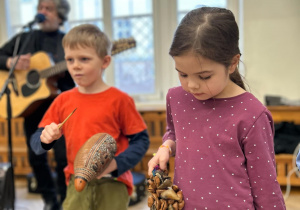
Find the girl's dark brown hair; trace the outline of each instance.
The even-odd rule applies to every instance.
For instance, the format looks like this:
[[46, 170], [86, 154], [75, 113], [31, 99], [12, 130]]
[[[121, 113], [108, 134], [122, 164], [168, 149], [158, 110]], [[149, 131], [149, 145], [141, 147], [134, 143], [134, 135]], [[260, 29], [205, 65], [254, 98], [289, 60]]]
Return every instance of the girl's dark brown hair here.
[[[192, 51], [196, 54], [215, 61], [222, 64], [227, 68], [231, 65], [232, 60], [235, 55], [240, 54], [239, 46], [239, 30], [233, 14], [231, 11], [224, 8], [208, 7], [200, 7], [202, 8], [195, 9], [189, 12], [182, 20], [176, 30], [174, 36], [169, 52], [170, 56], [180, 56]], [[237, 67], [236, 70], [230, 76], [231, 80], [245, 90], [245, 86]]]

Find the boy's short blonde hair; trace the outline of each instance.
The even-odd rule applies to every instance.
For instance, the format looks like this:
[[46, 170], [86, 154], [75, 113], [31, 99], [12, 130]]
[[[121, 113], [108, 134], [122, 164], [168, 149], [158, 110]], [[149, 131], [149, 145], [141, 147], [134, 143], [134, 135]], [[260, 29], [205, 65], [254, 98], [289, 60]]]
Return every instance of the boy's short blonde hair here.
[[62, 41], [62, 44], [64, 48], [76, 49], [76, 48], [81, 47], [87, 47], [94, 48], [98, 56], [101, 58], [105, 57], [107, 55], [111, 55], [112, 44], [111, 42], [105, 33], [100, 30], [97, 26], [90, 24], [82, 24], [71, 29], [64, 37]]

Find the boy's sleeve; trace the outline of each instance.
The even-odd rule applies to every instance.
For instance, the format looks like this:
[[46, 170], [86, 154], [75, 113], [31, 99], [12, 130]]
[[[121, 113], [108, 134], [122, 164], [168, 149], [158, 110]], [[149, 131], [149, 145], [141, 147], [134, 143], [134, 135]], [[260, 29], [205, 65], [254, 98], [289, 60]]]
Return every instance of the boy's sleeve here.
[[123, 97], [120, 101], [120, 103], [117, 108], [119, 111], [118, 115], [119, 117], [119, 124], [123, 134], [126, 136], [133, 135], [131, 134], [136, 134], [146, 129], [146, 125], [143, 119], [138, 111], [135, 106], [134, 100], [131, 97], [127, 96]]
[[119, 121], [122, 134], [128, 138], [129, 144], [127, 148], [117, 156], [115, 158], [117, 165], [117, 169], [111, 173], [115, 178], [134, 167], [143, 157], [148, 149], [150, 143], [146, 125], [143, 119], [140, 114], [136, 109], [134, 101], [131, 97], [123, 95], [118, 108], [119, 112], [118, 117], [119, 115]]
[[30, 144], [31, 148], [36, 155], [39, 155], [44, 153], [51, 149], [54, 145], [56, 141], [53, 141], [53, 142], [49, 144], [45, 144], [41, 142], [40, 137], [42, 132], [44, 128], [38, 128], [35, 133], [31, 136], [30, 140]]
[[130, 139], [129, 140], [129, 147], [123, 152], [118, 155], [115, 159], [116, 160], [118, 169], [112, 172], [112, 176], [117, 177], [124, 173], [126, 171], [132, 168], [142, 159], [149, 147], [150, 142], [147, 130], [145, 130], [141, 132], [133, 135], [125, 136]]
[[44, 153], [51, 149], [54, 145], [57, 140], [56, 140], [49, 144], [46, 144], [42, 143], [40, 138], [41, 134], [44, 129], [45, 126], [53, 122], [60, 122], [58, 111], [61, 103], [61, 93], [60, 95], [56, 97], [47, 110], [44, 115], [38, 126], [38, 128], [31, 137], [30, 140], [30, 146], [33, 151], [36, 155], [39, 155]]

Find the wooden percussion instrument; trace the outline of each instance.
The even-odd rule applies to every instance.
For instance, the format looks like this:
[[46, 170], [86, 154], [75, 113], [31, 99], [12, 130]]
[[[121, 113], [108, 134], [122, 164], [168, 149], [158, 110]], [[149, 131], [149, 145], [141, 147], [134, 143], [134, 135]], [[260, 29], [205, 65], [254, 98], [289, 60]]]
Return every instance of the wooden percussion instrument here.
[[116, 142], [114, 138], [108, 134], [104, 133], [98, 133], [89, 138], [80, 149], [77, 154], [75, 158], [74, 164], [75, 180], [75, 189], [79, 192], [83, 190], [87, 182], [88, 182], [100, 175], [107, 167], [113, 159], [116, 152], [117, 148]]

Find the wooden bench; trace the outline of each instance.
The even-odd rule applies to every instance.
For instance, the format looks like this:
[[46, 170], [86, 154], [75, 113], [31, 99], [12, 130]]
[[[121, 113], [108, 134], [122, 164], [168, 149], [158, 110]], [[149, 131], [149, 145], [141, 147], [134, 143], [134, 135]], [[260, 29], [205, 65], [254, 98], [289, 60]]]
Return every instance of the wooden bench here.
[[[166, 126], [166, 115], [164, 110], [157, 110], [155, 111], [151, 111], [141, 112], [142, 115], [148, 127], [148, 131], [150, 136], [150, 145], [149, 149], [140, 164], [138, 164], [135, 170], [143, 171], [147, 175], [147, 165], [149, 161], [162, 143], [162, 135], [164, 134]], [[267, 108], [269, 109], [273, 117], [275, 124], [283, 121], [291, 121], [296, 124], [300, 124], [300, 107], [275, 106], [271, 106]], [[293, 154], [280, 154], [275, 156], [276, 161], [277, 179], [279, 184], [283, 186], [287, 185], [287, 177], [289, 172], [295, 167], [293, 164]], [[300, 186], [300, 179], [295, 172], [290, 177], [289, 181], [292, 186]], [[171, 158], [169, 164], [169, 173], [173, 178], [174, 170], [174, 158]]]
[[[165, 111], [163, 110], [159, 111], [142, 111], [140, 112], [145, 121], [147, 125], [150, 138], [150, 147], [142, 161], [132, 170], [142, 172], [147, 176], [148, 165], [148, 161], [149, 161], [162, 143], [162, 136], [165, 131], [166, 125], [165, 118], [166, 120]], [[23, 176], [28, 174], [32, 172], [28, 159], [26, 140], [23, 128], [24, 118], [13, 118], [11, 122], [12, 126], [12, 139], [13, 157], [14, 171], [15, 175], [19, 175]], [[6, 119], [0, 118], [0, 162], [9, 162], [8, 157], [8, 142], [7, 123]], [[48, 153], [49, 164], [52, 170], [54, 170], [56, 163], [54, 157], [53, 151], [51, 149]], [[170, 164], [170, 168], [174, 168], [174, 159]]]
[[[25, 176], [32, 172], [29, 162], [28, 157], [26, 141], [25, 134], [23, 128], [24, 118], [14, 118], [11, 120], [12, 142], [12, 151], [14, 170], [15, 175]], [[0, 162], [9, 162], [8, 153], [8, 141], [7, 120], [0, 117]], [[56, 163], [54, 159], [53, 151], [51, 149], [48, 153], [48, 158], [51, 169], [54, 169]]]
[[[268, 108], [272, 115], [274, 122], [275, 123], [279, 123], [284, 121], [289, 122], [293, 122], [296, 124], [300, 124], [300, 106], [270, 106], [266, 107]], [[288, 175], [288, 174], [292, 169], [296, 167], [293, 163], [293, 158], [296, 158], [291, 154], [277, 154], [275, 157], [276, 161], [277, 179], [280, 185], [285, 186], [287, 185], [288, 179], [287, 181]], [[296, 173], [293, 173], [290, 177], [289, 179], [291, 186], [300, 186], [300, 177], [298, 177]]]
[[[133, 171], [142, 172], [147, 176], [148, 166], [148, 162], [152, 157], [162, 143], [162, 137], [165, 132], [166, 126], [166, 115], [165, 110], [161, 109], [159, 110], [152, 110], [140, 111], [141, 114], [147, 125], [150, 138], [150, 147], [141, 162], [136, 165]], [[31, 169], [28, 162], [26, 142], [23, 129], [23, 118], [16, 118], [12, 120], [13, 158], [15, 174], [18, 175], [26, 175], [31, 172]], [[267, 108], [271, 111], [275, 124], [284, 121], [292, 121], [297, 124], [300, 124], [300, 107], [287, 107], [285, 106], [281, 107], [273, 106]], [[293, 154], [281, 154], [275, 156], [276, 160], [277, 179], [280, 185], [286, 185], [288, 172], [294, 168], [292, 164], [293, 158]], [[0, 118], [0, 162], [8, 162], [7, 125], [6, 120]], [[300, 178], [294, 173], [290, 178], [290, 182], [292, 186], [300, 186]], [[49, 164], [53, 170], [56, 165], [52, 151], [48, 152], [49, 158]], [[169, 173], [172, 178], [174, 174], [174, 158], [172, 157], [169, 163]]]
[[[140, 111], [141, 114], [147, 126], [148, 131], [150, 139], [150, 144], [149, 148], [141, 162], [132, 170], [137, 171], [143, 172], [147, 177], [148, 168], [148, 164], [149, 160], [153, 157], [153, 154], [157, 151], [159, 147], [162, 143], [162, 137], [164, 134], [166, 130], [166, 115], [165, 110], [156, 110], [154, 111]], [[174, 174], [174, 157], [172, 157], [169, 162], [169, 174], [172, 178]]]

